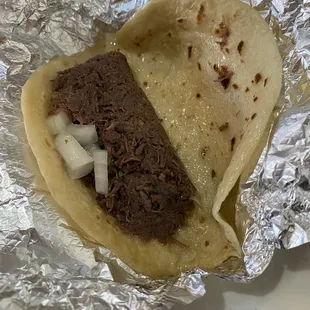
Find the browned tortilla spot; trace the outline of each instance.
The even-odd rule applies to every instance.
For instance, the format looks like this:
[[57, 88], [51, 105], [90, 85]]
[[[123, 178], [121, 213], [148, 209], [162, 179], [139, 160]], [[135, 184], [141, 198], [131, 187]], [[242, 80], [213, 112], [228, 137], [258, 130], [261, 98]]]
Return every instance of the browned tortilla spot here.
[[209, 148], [207, 146], [205, 147], [201, 150], [201, 155], [203, 159], [205, 157], [207, 153]]
[[257, 73], [254, 78], [255, 83], [258, 84], [260, 81], [262, 77], [260, 73]]
[[264, 88], [266, 86], [268, 79], [267, 77], [264, 81]]
[[238, 52], [240, 56], [242, 55], [242, 51], [244, 46], [244, 41], [240, 41], [237, 47]]
[[252, 121], [257, 115], [255, 112], [251, 117]]
[[201, 72], [201, 65], [199, 61], [197, 64], [198, 66], [198, 68]]
[[148, 82], [144, 81], [143, 84], [145, 86], [149, 85], [148, 84]]
[[200, 93], [197, 93], [196, 96], [196, 98], [201, 98], [201, 97]]
[[249, 90], [248, 86], [247, 88], [246, 86], [245, 92], [248, 92]]
[[234, 136], [231, 140], [231, 151], [235, 150], [234, 149], [234, 147], [236, 140]]
[[204, 18], [205, 18], [205, 8], [203, 4], [201, 4], [198, 12], [197, 19], [197, 24], [201, 24], [202, 23]]
[[183, 18], [181, 18], [177, 19], [178, 24], [179, 23], [182, 23], [183, 22]]
[[232, 75], [233, 77], [233, 72], [228, 70], [228, 67], [226, 66], [221, 66], [219, 67], [215, 64], [213, 67], [214, 71], [218, 73], [219, 76], [217, 81], [220, 82], [224, 89], [227, 89], [229, 86]]
[[224, 124], [219, 127], [218, 128], [220, 132], [227, 130], [229, 126], [229, 124], [230, 123], [226, 122]]
[[230, 78], [228, 77], [226, 78], [224, 78], [224, 79], [220, 81], [222, 86], [223, 86], [224, 89], [227, 89], [229, 86], [230, 82]]
[[225, 47], [228, 43], [228, 39], [230, 35], [230, 32], [227, 26], [224, 22], [221, 22], [219, 26], [219, 29], [216, 29], [215, 32], [222, 40], [219, 42], [215, 42], [218, 43], [220, 46], [221, 50], [224, 50]]
[[217, 177], [216, 176], [216, 173], [214, 169], [212, 169], [211, 176], [213, 178]]
[[254, 96], [253, 100], [255, 103], [258, 99], [258, 97], [256, 96]]
[[237, 84], [235, 83], [232, 85], [234, 89], [238, 89], [239, 88]]
[[200, 223], [204, 223], [205, 221], [206, 220], [204, 216], [200, 216], [199, 221]]
[[209, 245], [209, 243], [207, 239], [205, 242], [205, 246], [208, 247]]
[[188, 49], [188, 58], [190, 59], [192, 55], [192, 51], [193, 47], [191, 46], [189, 46]]

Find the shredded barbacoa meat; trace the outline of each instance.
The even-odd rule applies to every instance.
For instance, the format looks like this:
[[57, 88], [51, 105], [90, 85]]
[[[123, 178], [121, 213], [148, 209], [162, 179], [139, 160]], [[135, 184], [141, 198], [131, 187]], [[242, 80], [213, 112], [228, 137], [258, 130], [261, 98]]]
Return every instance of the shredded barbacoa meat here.
[[[107, 196], [97, 195], [97, 202], [102, 208], [116, 219], [122, 229], [145, 240], [156, 239], [164, 243], [168, 242], [177, 229], [184, 224], [187, 213], [192, 210], [194, 205], [191, 198], [195, 190], [170, 143], [165, 131], [151, 104], [142, 90], [135, 81], [131, 70], [124, 55], [119, 52], [110, 52], [104, 55], [95, 57], [85, 63], [59, 73], [54, 83], [54, 88], [50, 113], [56, 113], [60, 110], [64, 110], [71, 115], [74, 120], [82, 124], [96, 124], [100, 145], [108, 151], [109, 157], [109, 192]], [[94, 180], [93, 175], [89, 175], [83, 179], [87, 186], [94, 186]]]

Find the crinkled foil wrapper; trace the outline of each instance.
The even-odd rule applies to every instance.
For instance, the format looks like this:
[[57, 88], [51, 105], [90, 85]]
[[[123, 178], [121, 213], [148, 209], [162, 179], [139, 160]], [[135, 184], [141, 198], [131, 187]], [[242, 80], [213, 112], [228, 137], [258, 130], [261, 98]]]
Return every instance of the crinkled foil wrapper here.
[[[0, 309], [37, 309], [45, 307], [52, 309], [168, 309], [176, 303], [189, 303], [206, 293], [202, 279], [207, 273], [199, 269], [166, 281], [155, 281], [137, 274], [105, 248], [94, 245], [85, 245], [47, 202], [43, 195], [33, 189], [33, 175], [29, 173], [24, 158], [25, 137], [22, 133], [22, 120], [19, 102], [22, 86], [30, 74], [41, 64], [56, 55], [74, 53], [92, 45], [96, 32], [93, 22], [97, 18], [108, 25], [118, 29], [138, 9], [144, 6], [148, 0], [16, 0], [12, 1], [0, 0], [0, 221]], [[244, 219], [242, 224], [247, 225], [243, 243], [244, 266], [229, 278], [245, 282], [254, 278], [263, 272], [270, 262], [275, 248], [291, 248], [306, 243], [310, 237], [310, 57], [310, 0], [275, 0], [255, 1], [244, 1], [258, 10], [274, 32], [279, 48], [284, 60], [284, 85], [280, 100], [274, 112], [279, 121], [272, 125], [269, 142], [270, 148], [266, 146], [251, 176], [241, 185], [237, 207], [239, 211], [247, 208], [252, 220]]]

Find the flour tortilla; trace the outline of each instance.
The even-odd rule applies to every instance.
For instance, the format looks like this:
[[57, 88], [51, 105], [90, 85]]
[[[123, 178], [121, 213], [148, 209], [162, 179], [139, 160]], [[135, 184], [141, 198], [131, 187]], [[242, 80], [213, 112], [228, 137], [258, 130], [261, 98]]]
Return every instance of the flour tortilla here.
[[[139, 12], [115, 35], [105, 35], [91, 48], [81, 53], [66, 57], [55, 58], [32, 74], [22, 90], [22, 109], [27, 137], [41, 172], [54, 199], [70, 216], [90, 240], [105, 246], [137, 271], [152, 277], [168, 276], [197, 267], [212, 271], [230, 258], [240, 256], [240, 244], [232, 227], [234, 222], [234, 204], [225, 203], [224, 214], [219, 212], [224, 201], [234, 201], [234, 197], [228, 197], [259, 142], [280, 92], [282, 76], [282, 64], [275, 41], [268, 27], [257, 12], [237, 0], [196, 1], [192, 0], [153, 0]], [[144, 242], [135, 237], [127, 235], [120, 230], [112, 218], [103, 212], [96, 202], [94, 193], [85, 187], [83, 183], [69, 178], [59, 155], [54, 148], [52, 136], [48, 133], [46, 122], [52, 90], [52, 80], [56, 78], [58, 72], [113, 49], [118, 49], [125, 54], [137, 80], [145, 92], [160, 118], [172, 144], [175, 148], [197, 190], [195, 210], [186, 223], [173, 237], [187, 246], [183, 247], [176, 244], [163, 245], [156, 241]], [[224, 89], [213, 66], [227, 66], [233, 74], [228, 88]], [[229, 37], [224, 39], [221, 32], [223, 23], [229, 30]], [[242, 40], [243, 44], [242, 51], [237, 49]], [[219, 130], [227, 122], [228, 128]], [[257, 73], [261, 78], [257, 83]]]

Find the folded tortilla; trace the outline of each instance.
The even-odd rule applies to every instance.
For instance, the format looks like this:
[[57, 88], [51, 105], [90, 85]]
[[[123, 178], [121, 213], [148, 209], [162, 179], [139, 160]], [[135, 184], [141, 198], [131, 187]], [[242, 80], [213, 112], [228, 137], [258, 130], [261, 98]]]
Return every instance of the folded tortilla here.
[[[118, 33], [102, 36], [92, 48], [72, 56], [55, 58], [32, 74], [22, 90], [22, 109], [28, 142], [38, 163], [39, 168], [54, 199], [69, 215], [90, 240], [106, 246], [135, 270], [149, 276], [156, 277], [168, 276], [197, 267], [211, 271], [231, 257], [241, 257], [240, 245], [234, 230], [234, 201], [236, 190], [232, 191], [259, 142], [280, 92], [282, 77], [282, 63], [273, 35], [258, 13], [237, 0], [169, 0], [151, 0], [147, 6], [126, 23]], [[84, 62], [96, 55], [117, 49], [125, 54], [136, 79], [152, 104], [168, 135], [169, 139], [183, 163], [192, 182], [197, 190], [195, 209], [182, 228], [173, 236], [186, 247], [175, 244], [162, 244], [155, 240], [147, 242], [123, 232], [116, 224], [97, 204], [94, 196], [81, 180], [70, 180], [59, 155], [53, 145], [53, 137], [49, 134], [46, 123], [54, 80], [58, 72]]]

